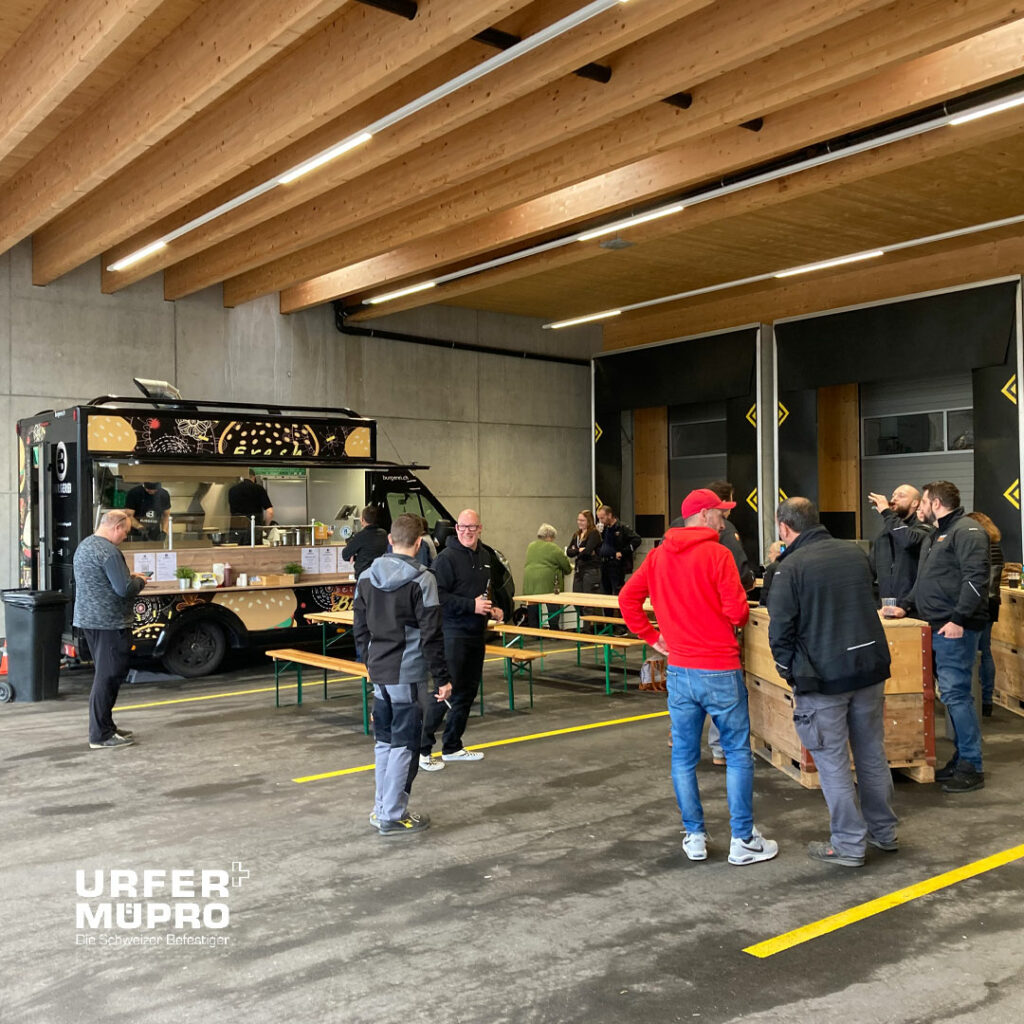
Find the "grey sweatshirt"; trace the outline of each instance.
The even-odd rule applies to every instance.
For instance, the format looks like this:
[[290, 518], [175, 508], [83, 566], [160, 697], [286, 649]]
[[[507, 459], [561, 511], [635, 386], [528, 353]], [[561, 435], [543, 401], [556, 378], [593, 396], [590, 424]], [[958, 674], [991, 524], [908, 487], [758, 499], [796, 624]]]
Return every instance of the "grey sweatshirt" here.
[[115, 630], [130, 627], [134, 619], [133, 602], [145, 585], [145, 581], [131, 576], [124, 558], [117, 546], [103, 537], [91, 534], [78, 547], [74, 554], [75, 600], [73, 622], [75, 626], [86, 629]]

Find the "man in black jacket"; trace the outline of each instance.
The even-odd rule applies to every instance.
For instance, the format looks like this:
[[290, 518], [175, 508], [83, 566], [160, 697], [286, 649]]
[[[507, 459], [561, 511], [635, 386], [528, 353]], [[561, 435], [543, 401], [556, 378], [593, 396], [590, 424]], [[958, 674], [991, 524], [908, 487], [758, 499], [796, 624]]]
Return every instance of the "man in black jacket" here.
[[934, 530], [931, 525], [918, 519], [917, 512], [922, 496], [911, 484], [902, 484], [893, 491], [891, 501], [881, 494], [869, 493], [869, 499], [882, 519], [882, 528], [872, 547], [872, 567], [877, 578], [879, 597], [883, 599], [895, 599], [898, 604], [907, 599], [915, 583], [922, 542]]
[[483, 666], [486, 628], [489, 617], [501, 622], [506, 611], [492, 602], [492, 561], [498, 556], [481, 541], [482, 523], [476, 511], [466, 508], [457, 517], [456, 535], [449, 538], [432, 566], [437, 581], [443, 617], [445, 659], [451, 674], [452, 696], [442, 740], [442, 755], [440, 760], [433, 759], [431, 754], [436, 732], [445, 716], [447, 706], [440, 704], [428, 708], [425, 715], [420, 750], [419, 767], [425, 771], [438, 771], [449, 761], [480, 761], [484, 756], [483, 752], [466, 750], [462, 744], [470, 710], [480, 684]]
[[[804, 497], [785, 500], [777, 510], [778, 531], [787, 548], [780, 558], [768, 598], [770, 646], [777, 670], [794, 691], [794, 723], [800, 740], [813, 756], [830, 815], [831, 839], [808, 844], [810, 858], [847, 867], [863, 866], [867, 843], [885, 851], [897, 851], [896, 817], [892, 809], [892, 779], [884, 747], [883, 690], [890, 671], [890, 654], [876, 608], [868, 559], [853, 543], [834, 539], [820, 523], [815, 505]], [[850, 768], [847, 744], [853, 754], [857, 777], [856, 789]]]
[[965, 516], [957, 486], [948, 481], [936, 481], [925, 485], [921, 508], [926, 520], [937, 528], [922, 544], [917, 580], [909, 598], [892, 611], [897, 618], [911, 612], [931, 625], [935, 676], [938, 693], [947, 710], [955, 733], [953, 758], [935, 774], [945, 792], [960, 793], [984, 788], [981, 732], [972, 694], [973, 666], [982, 633], [988, 620], [989, 540], [979, 522]]
[[384, 837], [424, 830], [429, 826], [429, 817], [408, 812], [408, 800], [417, 770], [422, 724], [420, 689], [425, 690], [429, 673], [435, 681], [435, 704], [449, 697], [452, 691], [444, 658], [440, 606], [435, 578], [415, 557], [421, 542], [419, 517], [403, 514], [395, 519], [390, 537], [394, 552], [379, 558], [357, 583], [354, 605], [354, 633], [361, 650], [366, 651], [366, 661], [374, 691], [375, 775], [376, 786], [375, 803], [369, 821]]
[[374, 560], [386, 552], [388, 541], [388, 533], [378, 525], [379, 511], [376, 506], [365, 506], [361, 514], [361, 528], [342, 549], [342, 558], [353, 561], [353, 572], [358, 579]]
[[603, 594], [617, 595], [624, 585], [626, 576], [633, 571], [633, 555], [643, 541], [629, 526], [618, 519], [612, 506], [606, 504], [598, 507], [597, 516], [602, 528], [602, 541], [599, 553], [601, 560], [601, 585]]

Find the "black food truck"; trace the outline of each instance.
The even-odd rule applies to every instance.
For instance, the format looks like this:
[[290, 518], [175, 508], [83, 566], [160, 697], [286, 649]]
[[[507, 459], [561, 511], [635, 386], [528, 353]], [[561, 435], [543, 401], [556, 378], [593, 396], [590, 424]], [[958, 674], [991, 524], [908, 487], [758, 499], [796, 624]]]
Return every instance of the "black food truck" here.
[[[439, 550], [453, 531], [453, 517], [413, 471], [429, 467], [385, 462], [376, 459], [376, 422], [345, 409], [105, 396], [72, 408], [43, 412], [18, 422], [19, 512], [19, 585], [25, 588], [61, 591], [70, 598], [63, 639], [65, 655], [72, 660], [88, 659], [83, 637], [72, 628], [74, 550], [107, 510], [148, 503], [147, 513], [135, 508], [137, 528], [121, 547], [130, 569], [150, 576], [136, 602], [133, 651], [139, 659], [157, 658], [171, 674], [193, 678], [215, 672], [228, 649], [319, 640], [320, 627], [306, 622], [307, 613], [350, 608], [355, 580], [341, 550], [359, 525], [363, 505], [377, 506], [382, 527], [404, 512], [423, 516]], [[232, 515], [229, 491], [251, 473], [268, 497], [273, 517]], [[514, 586], [506, 560], [496, 551], [492, 583], [495, 601], [510, 612]], [[297, 630], [282, 640], [281, 629]]]

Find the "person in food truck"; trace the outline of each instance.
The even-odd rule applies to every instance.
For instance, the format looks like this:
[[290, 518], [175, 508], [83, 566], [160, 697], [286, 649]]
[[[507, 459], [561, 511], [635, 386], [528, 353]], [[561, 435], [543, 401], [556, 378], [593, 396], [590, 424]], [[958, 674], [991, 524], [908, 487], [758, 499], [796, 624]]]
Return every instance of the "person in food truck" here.
[[154, 481], [137, 485], [127, 492], [125, 510], [131, 518], [130, 538], [151, 541], [158, 541], [166, 539], [169, 513], [171, 502], [169, 492], [161, 486], [160, 482]]

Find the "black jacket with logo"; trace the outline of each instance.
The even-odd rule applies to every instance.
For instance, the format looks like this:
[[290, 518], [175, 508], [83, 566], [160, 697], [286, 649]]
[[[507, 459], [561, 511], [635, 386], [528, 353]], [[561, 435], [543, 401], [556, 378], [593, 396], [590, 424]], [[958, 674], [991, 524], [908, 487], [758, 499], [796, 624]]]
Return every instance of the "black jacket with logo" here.
[[974, 520], [966, 517], [964, 509], [960, 507], [938, 521], [937, 528], [922, 544], [916, 584], [904, 607], [937, 629], [949, 622], [971, 630], [982, 630], [989, 621], [988, 595], [990, 567], [989, 542], [987, 532]]
[[872, 564], [878, 583], [879, 598], [896, 598], [898, 602], [906, 601], [916, 580], [922, 543], [933, 531], [933, 527], [918, 520], [914, 512], [904, 519], [891, 509], [886, 509], [882, 511], [882, 531], [874, 542], [872, 549]]
[[801, 533], [779, 558], [768, 598], [769, 641], [777, 671], [798, 692], [842, 693], [874, 685], [887, 679], [890, 673], [890, 653], [874, 600], [871, 571], [866, 555], [852, 542], [833, 539], [825, 527], [819, 525]]
[[446, 635], [481, 637], [486, 630], [487, 616], [475, 614], [475, 598], [486, 594], [490, 583], [493, 603], [502, 608], [506, 620], [510, 617], [512, 608], [503, 588], [496, 586], [494, 580], [501, 568], [497, 553], [480, 541], [475, 549], [466, 547], [453, 535], [447, 539], [445, 546], [431, 567], [437, 579]]

